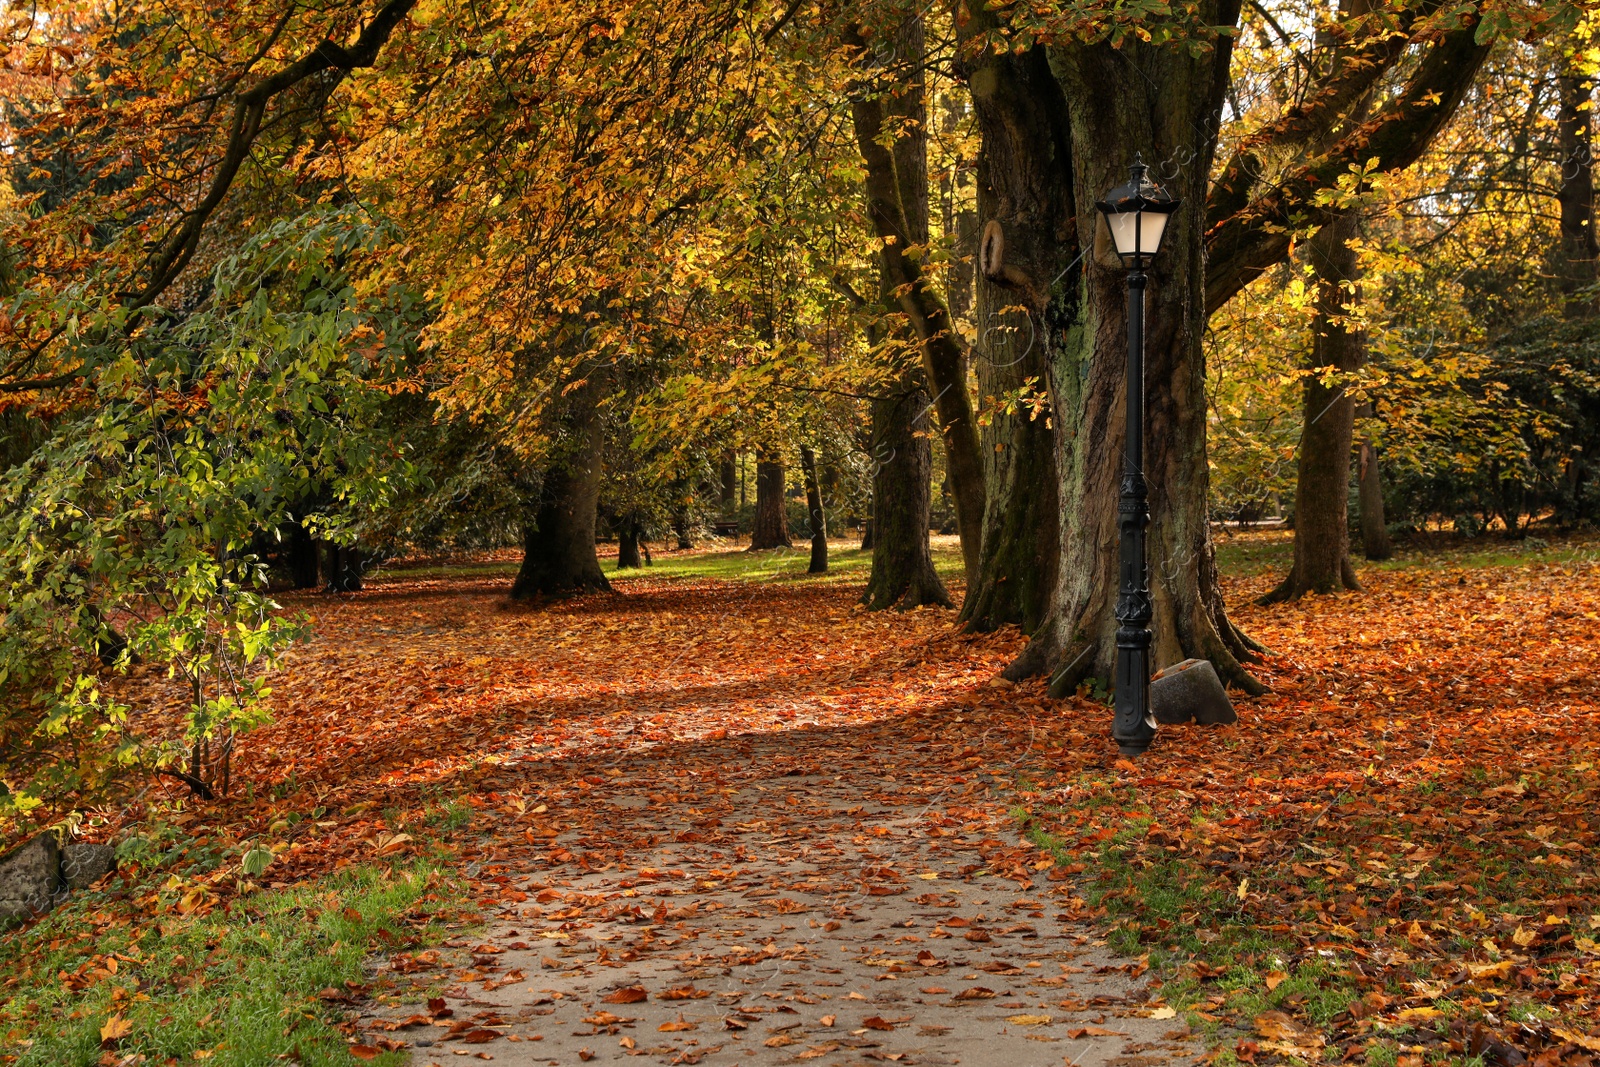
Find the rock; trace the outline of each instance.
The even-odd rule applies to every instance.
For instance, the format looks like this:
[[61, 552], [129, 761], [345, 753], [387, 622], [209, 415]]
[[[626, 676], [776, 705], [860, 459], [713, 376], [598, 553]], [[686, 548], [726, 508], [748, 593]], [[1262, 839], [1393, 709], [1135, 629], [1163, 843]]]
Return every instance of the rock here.
[[60, 847], [58, 835], [54, 831], [41, 834], [0, 857], [0, 923], [28, 920], [52, 909], [63, 889], [60, 879]]
[[1159, 724], [1177, 724], [1193, 720], [1203, 724], [1232, 724], [1238, 720], [1225, 689], [1211, 662], [1201, 659], [1188, 659], [1163, 669], [1152, 681], [1150, 691], [1150, 711]]
[[86, 889], [105, 875], [116, 869], [117, 864], [114, 846], [96, 843], [78, 842], [66, 845], [61, 854], [61, 875], [66, 885], [72, 889]]

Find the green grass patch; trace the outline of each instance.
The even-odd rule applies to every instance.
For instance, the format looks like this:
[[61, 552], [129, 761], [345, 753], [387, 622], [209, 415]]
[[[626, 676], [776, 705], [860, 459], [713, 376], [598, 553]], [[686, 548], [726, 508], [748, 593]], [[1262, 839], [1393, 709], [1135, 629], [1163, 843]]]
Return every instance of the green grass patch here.
[[[336, 1025], [346, 1007], [333, 997], [365, 984], [364, 961], [374, 951], [434, 941], [443, 935], [442, 917], [455, 914], [458, 893], [434, 865], [418, 861], [410, 866], [354, 868], [288, 889], [240, 895], [204, 914], [161, 913], [153, 918], [98, 894], [82, 894], [34, 926], [0, 940], [0, 971], [9, 976], [0, 988], [0, 1046], [19, 1067], [91, 1067], [112, 1050], [111, 1063], [142, 1055], [150, 1064], [203, 1062], [216, 1067], [266, 1067], [291, 1062], [307, 1065], [357, 1064]], [[370, 1063], [398, 1065], [408, 1061], [403, 1053], [387, 1053]]]
[[[1151, 967], [1165, 979], [1161, 994], [1212, 1039], [1218, 1039], [1226, 1020], [1248, 1028], [1255, 1016], [1274, 1009], [1294, 1012], [1324, 1026], [1359, 996], [1359, 988], [1338, 960], [1317, 957], [1296, 959], [1298, 946], [1290, 939], [1274, 936], [1241, 919], [1234, 888], [1220, 884], [1216, 876], [1182, 857], [1133, 859], [1132, 845], [1150, 826], [1149, 818], [1130, 813], [1118, 831], [1088, 863], [1081, 894], [1100, 920], [1109, 924], [1109, 947], [1129, 957], [1147, 954]], [[1027, 838], [1062, 864], [1071, 863], [1074, 855], [1063, 842], [1039, 826], [1028, 828]]]
[[[794, 580], [827, 581], [865, 581], [871, 570], [871, 552], [830, 544], [828, 573], [817, 576], [806, 575], [809, 564], [809, 542], [797, 540], [793, 547], [759, 551], [737, 548], [721, 551], [658, 555], [651, 566], [617, 571], [615, 558], [602, 559], [602, 569], [609, 577], [625, 579], [634, 577], [650, 580], [673, 579], [707, 579], [762, 582]], [[932, 556], [936, 571], [947, 581], [963, 576], [963, 562], [958, 546], [934, 545]]]

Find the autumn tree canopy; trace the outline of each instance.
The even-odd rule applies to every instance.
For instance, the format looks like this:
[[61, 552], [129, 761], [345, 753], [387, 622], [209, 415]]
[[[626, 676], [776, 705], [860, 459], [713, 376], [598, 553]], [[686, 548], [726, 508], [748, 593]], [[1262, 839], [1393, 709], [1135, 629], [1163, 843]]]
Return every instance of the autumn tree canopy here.
[[[520, 546], [523, 564], [509, 595], [530, 600], [608, 589], [595, 539], [618, 537], [627, 563], [645, 563], [651, 543], [753, 533], [756, 548], [812, 539], [812, 570], [827, 568], [827, 534], [852, 529], [871, 542], [870, 608], [951, 605], [971, 631], [1016, 626], [1031, 640], [1008, 676], [1048, 673], [1057, 694], [1102, 684], [1113, 668], [1125, 272], [1107, 251], [1094, 203], [1139, 154], [1183, 205], [1152, 275], [1147, 344], [1156, 666], [1199, 655], [1248, 693], [1261, 644], [1230, 621], [1215, 572], [1213, 522], [1281, 518], [1294, 524], [1297, 556], [1279, 596], [1353, 586], [1348, 554], [1433, 525], [1524, 536], [1533, 525], [1594, 518], [1597, 415], [1591, 12], [1573, 4], [1198, 2], [1172, 5], [651, 2], [608, 11], [553, 0], [98, 5], [74, 1], [9, 12], [1, 121], [8, 169], [0, 200], [0, 400], [6, 509], [0, 524], [0, 677], [14, 810], [91, 795], [134, 766], [180, 778], [198, 793], [227, 791], [234, 736], [269, 714], [261, 672], [295, 635], [267, 595], [274, 583], [356, 589], [375, 559], [415, 548]], [[151, 732], [97, 687], [96, 677], [138, 661], [170, 665], [194, 691], [189, 717]], [[964, 574], [954, 589], [931, 565], [930, 530], [958, 535]]]

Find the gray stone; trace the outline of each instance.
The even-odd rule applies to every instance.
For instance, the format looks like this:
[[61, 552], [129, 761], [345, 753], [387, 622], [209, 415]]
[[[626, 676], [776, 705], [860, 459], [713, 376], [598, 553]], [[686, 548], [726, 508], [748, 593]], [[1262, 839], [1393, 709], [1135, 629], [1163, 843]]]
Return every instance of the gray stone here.
[[67, 886], [75, 890], [88, 888], [105, 875], [115, 870], [117, 865], [115, 847], [106, 844], [78, 842], [66, 845], [61, 855], [61, 874]]
[[1204, 724], [1232, 724], [1238, 720], [1226, 691], [1211, 662], [1201, 659], [1188, 659], [1163, 669], [1152, 681], [1150, 691], [1150, 710], [1157, 722], [1172, 725], [1192, 720]]
[[46, 832], [19, 846], [0, 858], [0, 923], [30, 919], [51, 909], [62, 889], [60, 878], [60, 844], [56, 832]]

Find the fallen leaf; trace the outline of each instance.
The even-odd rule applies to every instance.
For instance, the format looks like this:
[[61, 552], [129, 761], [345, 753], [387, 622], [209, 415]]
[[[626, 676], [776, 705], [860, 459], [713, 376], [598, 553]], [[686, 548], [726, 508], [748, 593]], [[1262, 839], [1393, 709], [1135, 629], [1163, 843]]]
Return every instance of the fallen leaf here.
[[1015, 1025], [1028, 1026], [1047, 1025], [1052, 1021], [1052, 1017], [1048, 1015], [1030, 1014], [1018, 1014], [1007, 1017], [1007, 1022]]
[[602, 999], [602, 1003], [619, 1004], [626, 1004], [642, 1002], [648, 1000], [648, 993], [644, 988], [636, 986], [619, 988]]
[[134, 1028], [131, 1022], [118, 1013], [109, 1017], [99, 1030], [102, 1046], [110, 1047], [121, 1039], [130, 1035]]
[[808, 1059], [820, 1057], [838, 1049], [840, 1046], [836, 1043], [828, 1043], [828, 1044], [817, 1046], [810, 1046], [804, 1051], [795, 1054], [797, 1059]]

